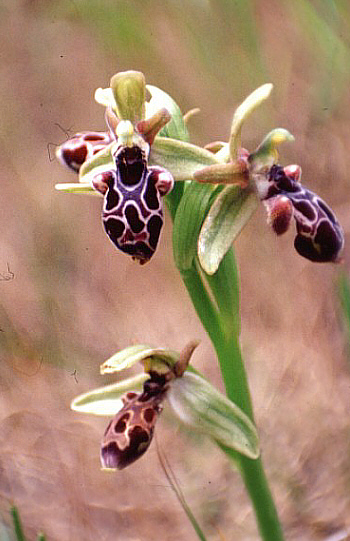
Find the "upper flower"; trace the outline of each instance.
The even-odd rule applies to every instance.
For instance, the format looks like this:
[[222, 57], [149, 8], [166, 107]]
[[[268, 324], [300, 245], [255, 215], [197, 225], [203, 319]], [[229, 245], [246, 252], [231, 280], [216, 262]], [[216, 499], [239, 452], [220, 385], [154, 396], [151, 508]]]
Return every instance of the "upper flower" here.
[[[163, 222], [162, 197], [171, 191], [174, 181], [170, 172], [162, 167], [148, 165], [150, 147], [156, 135], [172, 117], [166, 108], [161, 108], [145, 120], [145, 82], [143, 74], [136, 72], [123, 72], [114, 76], [108, 89], [98, 89], [95, 96], [97, 101], [106, 107], [106, 120], [109, 132], [89, 132], [79, 133], [59, 147], [57, 154], [60, 160], [79, 174], [80, 180], [87, 189], [93, 189], [105, 196], [102, 214], [102, 221], [107, 234], [117, 248], [129, 254], [141, 263], [147, 262], [155, 252]], [[58, 189], [72, 190], [73, 186], [59, 185]], [[81, 184], [77, 184], [77, 191], [81, 191]]]

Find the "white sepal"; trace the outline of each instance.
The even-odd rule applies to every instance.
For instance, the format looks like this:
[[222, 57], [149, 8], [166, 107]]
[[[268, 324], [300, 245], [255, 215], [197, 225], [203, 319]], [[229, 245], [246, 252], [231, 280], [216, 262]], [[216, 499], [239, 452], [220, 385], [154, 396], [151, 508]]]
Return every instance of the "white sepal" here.
[[130, 391], [141, 391], [143, 387], [143, 383], [150, 377], [146, 373], [142, 373], [135, 376], [110, 385], [95, 389], [94, 390], [80, 395], [73, 400], [71, 404], [71, 409], [80, 412], [98, 415], [104, 415], [109, 416], [114, 415], [124, 406], [121, 398], [124, 394]]

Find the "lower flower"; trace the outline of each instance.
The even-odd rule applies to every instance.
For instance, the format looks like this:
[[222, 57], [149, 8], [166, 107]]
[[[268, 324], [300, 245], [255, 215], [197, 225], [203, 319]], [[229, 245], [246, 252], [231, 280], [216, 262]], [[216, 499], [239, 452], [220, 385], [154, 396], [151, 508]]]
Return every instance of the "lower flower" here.
[[234, 404], [218, 391], [200, 375], [194, 373], [188, 367], [190, 359], [197, 343], [191, 341], [180, 354], [160, 347], [156, 349], [145, 346], [133, 346], [117, 353], [101, 366], [102, 373], [119, 371], [140, 361], [146, 373], [79, 396], [72, 403], [73, 410], [99, 414], [109, 414], [115, 406], [115, 417], [109, 422], [102, 441], [101, 450], [101, 463], [103, 468], [112, 469], [123, 469], [141, 457], [147, 450], [152, 441], [155, 425], [162, 410], [166, 398], [177, 417], [192, 429], [199, 431], [217, 442], [235, 450], [253, 459], [259, 456], [258, 436], [255, 427], [250, 419]]

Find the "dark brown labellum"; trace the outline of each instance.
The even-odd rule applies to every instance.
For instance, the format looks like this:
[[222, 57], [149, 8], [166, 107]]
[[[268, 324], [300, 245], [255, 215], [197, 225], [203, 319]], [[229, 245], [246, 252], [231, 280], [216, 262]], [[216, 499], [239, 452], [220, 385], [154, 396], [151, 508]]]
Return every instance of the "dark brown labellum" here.
[[98, 183], [101, 187], [101, 176], [104, 176], [105, 188], [105, 198], [102, 215], [103, 225], [111, 241], [122, 251], [130, 255], [142, 264], [147, 262], [155, 252], [163, 223], [163, 213], [161, 197], [168, 193], [172, 189], [174, 181], [171, 174], [163, 168], [157, 167], [148, 167], [144, 151], [136, 145], [129, 147], [120, 146], [114, 154], [115, 168], [101, 174], [93, 180], [93, 184]]
[[191, 341], [181, 352], [176, 363], [166, 371], [160, 373], [153, 370], [148, 371], [149, 378], [144, 382], [142, 393], [129, 392], [122, 398], [123, 407], [109, 424], [105, 432], [101, 447], [101, 463], [104, 468], [122, 469], [131, 464], [143, 455], [151, 443], [156, 422], [162, 410], [162, 405], [172, 380], [181, 377], [187, 368], [192, 354], [199, 342]]
[[[171, 173], [160, 167], [153, 166], [149, 167], [144, 149], [137, 145], [130, 146], [119, 146], [113, 155], [114, 167], [109, 170], [97, 174], [92, 180], [93, 187], [105, 196], [102, 217], [103, 224], [107, 234], [116, 247], [142, 264], [146, 263], [152, 256], [156, 249], [163, 223], [162, 197], [172, 190], [174, 183]], [[111, 132], [84, 132], [78, 133], [59, 147], [57, 153], [59, 160], [75, 172], [79, 172], [82, 165], [114, 140]]]
[[107, 427], [101, 446], [101, 463], [104, 468], [122, 469], [133, 463], [145, 453], [152, 441], [155, 424], [162, 410], [162, 401], [164, 400], [168, 386], [168, 378], [159, 375], [155, 373], [150, 373], [150, 379], [145, 382], [143, 392], [141, 393], [127, 393], [123, 398], [124, 405]]
[[287, 228], [292, 216], [288, 217], [288, 205], [283, 203], [289, 200], [289, 205], [296, 223], [297, 233], [294, 244], [298, 253], [309, 260], [316, 262], [338, 262], [344, 245], [344, 238], [342, 229], [335, 215], [328, 205], [317, 195], [300, 184], [301, 169], [296, 166], [291, 166], [284, 168], [278, 165], [273, 165], [270, 171], [267, 186], [263, 186], [264, 192], [262, 198], [268, 210], [270, 222], [277, 234], [282, 234]]

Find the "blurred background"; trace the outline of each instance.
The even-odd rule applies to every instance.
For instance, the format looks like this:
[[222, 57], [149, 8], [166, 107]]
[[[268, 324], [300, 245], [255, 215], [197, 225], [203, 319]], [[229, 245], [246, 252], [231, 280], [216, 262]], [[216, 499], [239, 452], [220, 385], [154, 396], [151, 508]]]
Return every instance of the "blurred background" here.
[[[172, 260], [170, 216], [166, 221], [157, 253], [148, 265], [141, 267], [116, 250], [103, 231], [100, 218], [101, 198], [55, 193], [54, 183], [76, 181], [55, 159], [55, 147], [79, 130], [104, 130], [103, 109], [92, 100], [96, 87], [107, 87], [113, 73], [129, 69], [143, 70], [147, 82], [160, 87], [172, 95], [184, 112], [196, 106], [202, 110], [190, 123], [191, 141], [201, 145], [217, 139], [227, 140], [234, 108], [256, 87], [269, 81], [275, 85], [272, 98], [255, 112], [243, 130], [243, 145], [252, 150], [272, 127], [287, 128], [297, 140], [281, 149], [282, 164], [299, 163], [303, 169], [303, 183], [327, 201], [342, 223], [347, 241], [350, 233], [350, 152], [350, 4], [345, 0], [98, 0], [1, 0], [0, 5], [0, 457], [0, 520], [8, 525], [10, 505], [17, 504], [29, 541], [42, 529], [50, 541], [101, 540], [107, 541], [190, 540], [197, 539], [168, 483], [158, 460], [155, 441], [143, 459], [120, 473], [101, 472], [98, 447], [108, 419], [73, 413], [68, 406], [75, 395], [115, 380], [99, 376], [99, 365], [117, 350], [138, 342], [180, 349], [193, 337], [201, 340], [192, 363], [222, 389], [215, 356], [208, 339], [200, 325]], [[349, 540], [350, 522], [350, 350], [346, 314], [350, 252], [346, 247], [342, 265], [313, 264], [297, 255], [293, 247], [293, 231], [278, 239], [266, 225], [266, 216], [262, 205], [235, 243], [241, 279], [242, 345], [251, 387], [266, 469], [288, 541]], [[251, 507], [239, 476], [216, 447], [180, 428], [166, 408], [156, 429], [158, 442], [167, 457], [188, 502], [210, 540], [259, 540]]]

